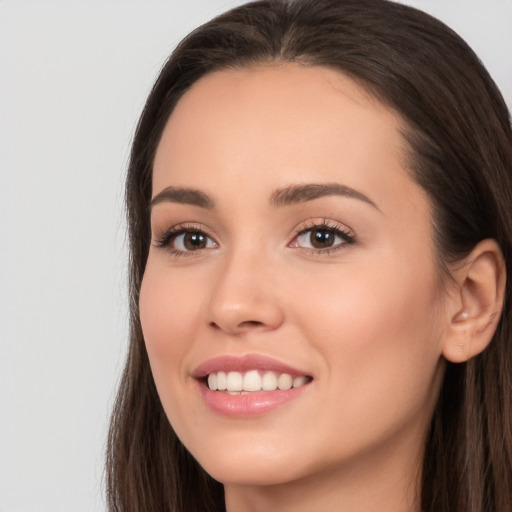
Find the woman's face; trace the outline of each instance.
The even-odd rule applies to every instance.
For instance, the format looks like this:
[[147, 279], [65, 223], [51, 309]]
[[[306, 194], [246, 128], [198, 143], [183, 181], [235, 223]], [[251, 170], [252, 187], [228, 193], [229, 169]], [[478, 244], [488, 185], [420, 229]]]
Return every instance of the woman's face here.
[[389, 474], [391, 479], [405, 478], [422, 457], [422, 448], [442, 377], [441, 349], [444, 330], [443, 291], [437, 275], [429, 203], [421, 188], [412, 181], [406, 168], [407, 156], [400, 118], [343, 75], [328, 69], [287, 64], [217, 72], [200, 79], [181, 99], [166, 125], [154, 162], [151, 220], [152, 241], [140, 295], [141, 321], [154, 378], [169, 421], [184, 444], [210, 475], [228, 485], [284, 483], [320, 475]]

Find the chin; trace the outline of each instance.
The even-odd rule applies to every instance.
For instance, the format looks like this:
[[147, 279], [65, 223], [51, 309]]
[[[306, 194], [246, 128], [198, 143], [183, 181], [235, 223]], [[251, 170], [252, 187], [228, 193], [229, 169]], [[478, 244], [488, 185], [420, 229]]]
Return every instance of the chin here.
[[232, 465], [227, 465], [223, 466], [217, 465], [211, 468], [204, 467], [207, 473], [215, 479], [225, 485], [258, 486], [268, 486], [284, 484], [298, 479], [294, 475], [282, 470], [278, 470], [274, 467], [269, 466], [269, 464], [258, 464], [254, 467], [248, 467], [247, 463], [243, 467]]
[[271, 452], [267, 446], [259, 451], [256, 445], [252, 451], [248, 450], [235, 451], [231, 448], [218, 453], [211, 454], [196, 457], [199, 463], [210, 476], [223, 484], [248, 485], [262, 486], [283, 484], [292, 481], [301, 477], [298, 464], [293, 461], [293, 457], [287, 456], [282, 452], [276, 457], [277, 451]]

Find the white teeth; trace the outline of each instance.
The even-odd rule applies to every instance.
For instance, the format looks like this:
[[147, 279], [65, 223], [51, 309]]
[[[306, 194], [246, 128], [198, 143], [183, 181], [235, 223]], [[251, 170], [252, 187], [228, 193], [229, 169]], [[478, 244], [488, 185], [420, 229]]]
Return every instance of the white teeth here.
[[221, 391], [227, 389], [227, 377], [225, 373], [223, 372], [218, 372], [217, 375], [217, 389]]
[[262, 380], [262, 389], [265, 391], [272, 391], [276, 390], [277, 386], [277, 378], [274, 372], [269, 371], [264, 374]]
[[291, 389], [293, 382], [291, 375], [287, 374], [281, 374], [278, 379], [277, 381], [277, 385], [280, 390], [286, 390]]
[[213, 373], [208, 375], [208, 385], [209, 389], [213, 390], [217, 390], [218, 389], [217, 384], [217, 374]]
[[262, 379], [257, 370], [253, 370], [246, 373], [243, 378], [243, 391], [260, 391], [262, 386]]
[[295, 388], [300, 387], [307, 383], [307, 378], [304, 376], [298, 376], [300, 377], [295, 377], [293, 380], [293, 387]]
[[238, 391], [242, 391], [243, 387], [243, 378], [241, 373], [232, 371], [227, 374], [227, 390], [231, 392]]
[[257, 370], [251, 370], [244, 373], [234, 371], [226, 372], [218, 372], [209, 374], [207, 380], [208, 388], [214, 391], [225, 391], [236, 394], [243, 391], [248, 392], [284, 390], [300, 387], [306, 384], [310, 380], [305, 376], [292, 377], [289, 373], [278, 373], [271, 371], [267, 371], [263, 373]]

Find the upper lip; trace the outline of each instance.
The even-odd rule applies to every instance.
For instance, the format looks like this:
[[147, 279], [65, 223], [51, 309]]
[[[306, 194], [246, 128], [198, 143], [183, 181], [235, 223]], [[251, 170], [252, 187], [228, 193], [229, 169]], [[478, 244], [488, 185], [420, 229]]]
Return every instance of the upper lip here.
[[227, 372], [231, 371], [244, 372], [252, 370], [263, 370], [272, 371], [280, 373], [287, 373], [296, 376], [304, 375], [309, 376], [307, 372], [300, 370], [271, 357], [257, 354], [250, 354], [246, 355], [226, 355], [215, 357], [204, 362], [192, 371], [192, 377], [199, 379], [204, 378], [211, 373], [222, 371]]

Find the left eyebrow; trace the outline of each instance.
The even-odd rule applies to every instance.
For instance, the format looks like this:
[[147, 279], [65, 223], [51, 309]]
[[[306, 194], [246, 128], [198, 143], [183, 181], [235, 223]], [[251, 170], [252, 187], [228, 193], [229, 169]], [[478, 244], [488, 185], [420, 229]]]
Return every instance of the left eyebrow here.
[[214, 208], [214, 204], [212, 199], [207, 194], [200, 190], [191, 188], [169, 186], [160, 192], [150, 201], [149, 208], [150, 212], [155, 205], [165, 202], [194, 205], [202, 208], [209, 209]]
[[380, 211], [376, 204], [369, 198], [361, 192], [348, 186], [336, 183], [318, 184], [307, 184], [293, 185], [277, 190], [271, 195], [270, 202], [271, 205], [280, 207], [310, 201], [322, 197], [336, 195], [360, 200], [372, 206]]

